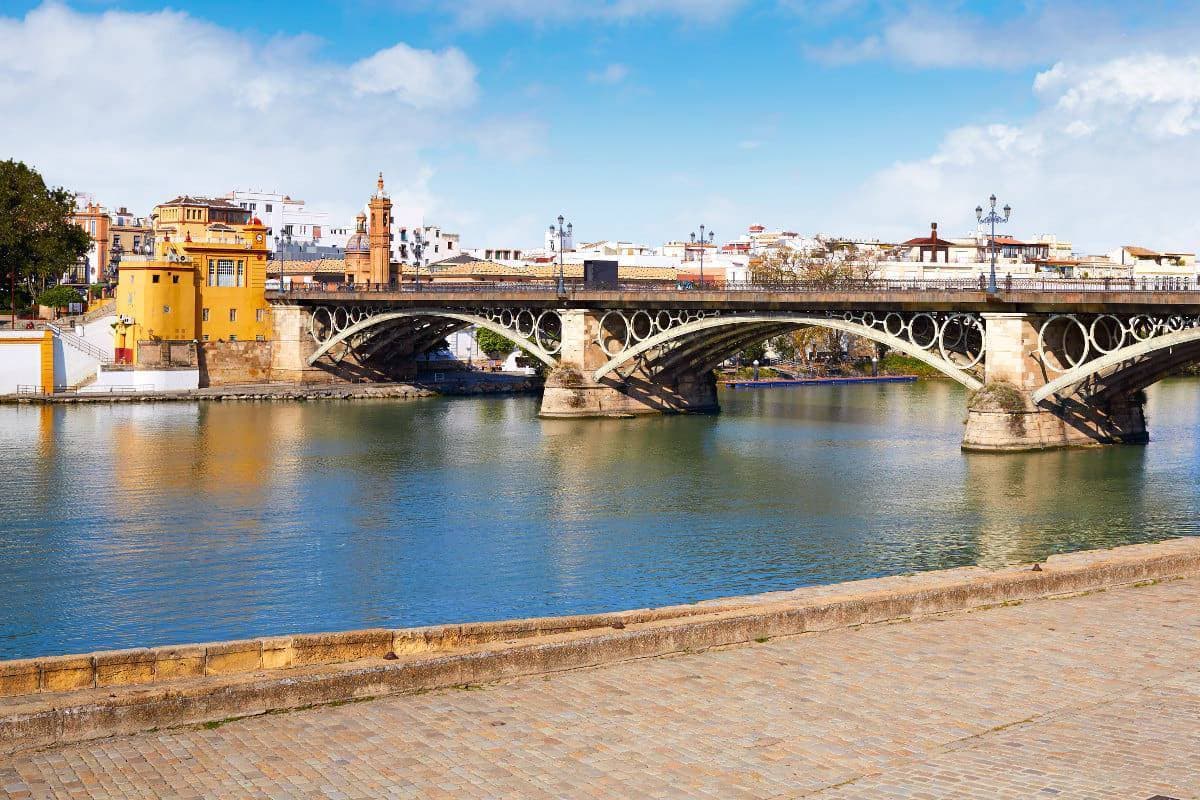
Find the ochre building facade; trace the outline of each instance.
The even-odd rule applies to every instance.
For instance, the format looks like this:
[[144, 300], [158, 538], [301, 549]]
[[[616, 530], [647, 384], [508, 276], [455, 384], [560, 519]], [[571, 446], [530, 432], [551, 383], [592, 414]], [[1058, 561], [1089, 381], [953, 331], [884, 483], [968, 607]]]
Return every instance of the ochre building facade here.
[[119, 362], [136, 363], [138, 341], [183, 340], [205, 343], [268, 341], [271, 332], [270, 307], [265, 298], [267, 260], [266, 227], [245, 210], [223, 201], [183, 196], [155, 208], [155, 247], [152, 255], [126, 257], [120, 262], [116, 300], [116, 355]]

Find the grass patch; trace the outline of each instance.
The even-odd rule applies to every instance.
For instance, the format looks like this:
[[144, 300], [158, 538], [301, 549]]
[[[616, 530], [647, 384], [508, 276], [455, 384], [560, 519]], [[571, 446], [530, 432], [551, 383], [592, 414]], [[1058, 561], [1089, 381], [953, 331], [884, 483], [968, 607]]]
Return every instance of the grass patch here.
[[922, 361], [895, 351], [889, 351], [879, 363], [879, 371], [881, 375], [915, 375], [921, 378], [942, 378], [947, 377], [936, 369]]

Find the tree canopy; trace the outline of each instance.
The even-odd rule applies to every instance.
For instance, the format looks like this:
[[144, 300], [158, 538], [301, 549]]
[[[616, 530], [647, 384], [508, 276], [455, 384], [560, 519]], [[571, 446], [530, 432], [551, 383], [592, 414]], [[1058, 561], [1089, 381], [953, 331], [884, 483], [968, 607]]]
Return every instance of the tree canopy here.
[[786, 283], [799, 281], [819, 286], [833, 287], [849, 282], [872, 278], [877, 274], [879, 265], [879, 253], [860, 249], [851, 244], [837, 246], [819, 254], [806, 253], [783, 246], [777, 246], [751, 259], [750, 266], [751, 280], [763, 283]]
[[488, 329], [480, 327], [475, 330], [474, 338], [481, 351], [493, 357], [510, 354], [516, 348], [515, 343], [503, 336]]
[[41, 293], [37, 298], [38, 304], [46, 307], [58, 309], [67, 307], [72, 303], [79, 303], [83, 301], [82, 295], [74, 288], [64, 285], [57, 285]]
[[11, 160], [0, 161], [0, 278], [6, 286], [14, 270], [17, 280], [31, 290], [35, 279], [56, 278], [71, 267], [88, 250], [90, 243], [87, 233], [69, 220], [74, 208], [74, 195], [64, 188], [48, 188], [39, 173], [22, 162]]

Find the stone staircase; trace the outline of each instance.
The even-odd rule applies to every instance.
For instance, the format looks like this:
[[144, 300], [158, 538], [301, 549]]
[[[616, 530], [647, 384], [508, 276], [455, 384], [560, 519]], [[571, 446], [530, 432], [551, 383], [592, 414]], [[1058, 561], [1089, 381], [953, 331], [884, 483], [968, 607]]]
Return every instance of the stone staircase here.
[[113, 364], [113, 356], [95, 344], [54, 323], [46, 323], [45, 327], [52, 331], [54, 335], [66, 344], [95, 359], [101, 364]]

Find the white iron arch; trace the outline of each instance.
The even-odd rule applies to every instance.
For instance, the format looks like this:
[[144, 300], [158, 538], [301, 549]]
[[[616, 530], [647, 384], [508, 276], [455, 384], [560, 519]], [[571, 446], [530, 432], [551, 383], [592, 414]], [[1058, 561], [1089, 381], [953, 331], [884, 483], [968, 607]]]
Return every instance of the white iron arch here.
[[515, 342], [523, 349], [550, 367], [556, 366], [557, 362], [552, 354], [548, 353], [537, 343], [497, 323], [480, 316], [458, 312], [438, 309], [416, 309], [403, 311], [384, 312], [364, 319], [346, 328], [321, 344], [318, 348], [308, 359], [308, 364], [313, 365], [336, 345], [365, 330], [393, 320], [408, 318], [433, 317], [456, 320], [490, 330]]
[[614, 356], [594, 373], [594, 379], [598, 381], [613, 370], [647, 352], [685, 335], [729, 326], [759, 323], [793, 323], [799, 326], [821, 327], [845, 332], [878, 342], [921, 361], [972, 390], [982, 389], [982, 382], [969, 373], [937, 355], [914, 344], [875, 328], [842, 319], [808, 314], [740, 314], [727, 316], [705, 318], [672, 328], [648, 338]]
[[1109, 368], [1118, 366], [1128, 360], [1185, 344], [1200, 341], [1200, 328], [1189, 328], [1148, 339], [1112, 352], [1084, 363], [1064, 373], [1032, 393], [1033, 403], [1039, 403], [1079, 384]]

